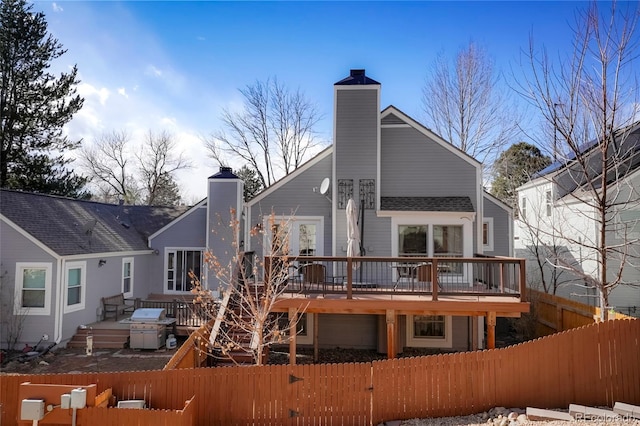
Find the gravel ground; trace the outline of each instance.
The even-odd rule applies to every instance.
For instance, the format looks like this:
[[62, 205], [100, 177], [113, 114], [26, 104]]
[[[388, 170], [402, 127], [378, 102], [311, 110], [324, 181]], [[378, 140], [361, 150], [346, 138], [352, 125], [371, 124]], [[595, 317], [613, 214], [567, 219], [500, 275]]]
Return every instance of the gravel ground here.
[[[640, 425], [640, 420], [636, 420], [627, 418], [622, 418], [618, 420], [607, 419], [593, 420], [588, 421], [584, 420], [564, 421], [544, 421], [528, 420], [524, 414], [527, 410], [520, 408], [515, 408], [507, 409], [503, 407], [498, 407], [492, 409], [487, 412], [465, 416], [435, 418], [425, 419], [414, 419], [397, 422], [388, 422], [381, 424], [387, 426], [395, 425], [402, 426], [485, 426], [489, 425], [502, 426], [538, 425], [543, 426], [587, 425], [590, 426], [621, 426]], [[608, 407], [597, 407], [606, 409]]]

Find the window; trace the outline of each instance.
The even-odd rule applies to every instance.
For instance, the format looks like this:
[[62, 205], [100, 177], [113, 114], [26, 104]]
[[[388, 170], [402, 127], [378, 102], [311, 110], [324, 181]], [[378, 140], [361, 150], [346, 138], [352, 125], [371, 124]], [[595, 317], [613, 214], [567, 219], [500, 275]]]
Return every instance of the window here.
[[[299, 344], [313, 344], [313, 314], [302, 313], [299, 317], [296, 327], [296, 342]], [[278, 327], [283, 333], [283, 343], [286, 343], [288, 336], [289, 320], [287, 314], [278, 314]]]
[[122, 265], [122, 283], [121, 290], [125, 297], [133, 297], [133, 274], [134, 258], [123, 258]]
[[420, 347], [433, 347], [448, 348], [452, 347], [452, 319], [450, 316], [434, 315], [416, 315], [414, 316], [407, 316], [407, 342], [409, 346]]
[[15, 287], [15, 299], [17, 302], [14, 306], [14, 314], [19, 315], [49, 315], [51, 303], [51, 287], [52, 265], [49, 263], [26, 263], [16, 262]]
[[305, 255], [312, 256], [316, 255], [317, 250], [316, 241], [317, 232], [317, 228], [316, 224], [299, 224], [298, 229], [299, 255]]
[[83, 262], [67, 262], [65, 265], [65, 296], [64, 312], [66, 313], [84, 309], [85, 305], [86, 277], [86, 262], [82, 261]]
[[202, 249], [194, 250], [167, 250], [166, 279], [167, 286], [166, 289], [169, 292], [187, 292], [191, 290], [192, 286], [191, 279], [188, 272], [193, 272], [198, 279], [202, 278], [201, 272], [202, 270]]
[[434, 256], [451, 257], [463, 257], [463, 227], [458, 225], [434, 225], [433, 228]]
[[487, 251], [494, 251], [493, 244], [493, 218], [484, 218], [483, 223], [482, 235], [483, 249]]
[[552, 194], [551, 190], [547, 190], [549, 191], [546, 191], [546, 216], [549, 217], [551, 216], [552, 212]]
[[[286, 250], [287, 254], [298, 256], [322, 256], [324, 252], [323, 223], [323, 218], [298, 216], [294, 218], [296, 219], [275, 217], [277, 223], [270, 226], [270, 232], [265, 237], [265, 246], [270, 247], [270, 254], [275, 255], [282, 255]], [[280, 242], [274, 238], [280, 238]]]
[[525, 220], [526, 218], [526, 199], [524, 196], [521, 200], [521, 219]]
[[426, 225], [400, 225], [398, 228], [398, 234], [399, 238], [398, 243], [398, 256], [428, 256], [427, 238], [428, 234], [427, 227]]

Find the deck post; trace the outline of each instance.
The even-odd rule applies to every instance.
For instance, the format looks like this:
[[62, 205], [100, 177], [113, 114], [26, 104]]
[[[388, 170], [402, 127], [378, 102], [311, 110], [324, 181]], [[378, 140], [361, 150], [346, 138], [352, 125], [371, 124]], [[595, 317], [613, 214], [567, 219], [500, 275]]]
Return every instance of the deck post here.
[[432, 300], [437, 302], [438, 298], [439, 279], [438, 268], [438, 262], [436, 258], [433, 258], [432, 261], [431, 275], [432, 289]]
[[472, 337], [471, 339], [472, 341], [471, 350], [475, 351], [478, 350], [479, 346], [478, 324], [478, 317], [476, 316], [472, 316], [471, 319], [471, 333]]
[[396, 355], [396, 317], [395, 310], [387, 310], [386, 313], [387, 335], [387, 359], [394, 359]]
[[352, 287], [353, 279], [353, 261], [351, 257], [350, 257], [348, 258], [347, 259], [347, 299], [352, 299], [353, 285]]
[[519, 262], [519, 281], [520, 279], [519, 285], [520, 295], [521, 301], [525, 302], [526, 300], [526, 268], [525, 259], [521, 259]]
[[296, 340], [297, 332], [297, 312], [296, 308], [289, 308], [288, 314], [289, 324], [289, 353], [290, 365], [296, 365], [296, 350], [297, 338]]
[[495, 349], [495, 338], [496, 316], [496, 312], [487, 312], [487, 349]]

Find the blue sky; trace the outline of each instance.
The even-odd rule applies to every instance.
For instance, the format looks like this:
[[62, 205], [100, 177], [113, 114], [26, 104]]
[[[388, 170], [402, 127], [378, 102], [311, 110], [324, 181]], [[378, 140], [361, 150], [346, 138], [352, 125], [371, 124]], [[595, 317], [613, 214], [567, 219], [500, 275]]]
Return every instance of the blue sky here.
[[207, 155], [200, 138], [220, 128], [218, 119], [222, 108], [238, 108], [242, 101], [237, 89], [259, 80], [276, 77], [290, 88], [300, 88], [319, 108], [324, 117], [317, 128], [320, 138], [330, 142], [334, 83], [348, 75], [351, 68], [365, 68], [368, 76], [382, 83], [382, 108], [392, 104], [415, 118], [421, 119], [420, 101], [421, 91], [429, 68], [440, 51], [451, 57], [471, 40], [482, 44], [496, 61], [496, 66], [510, 77], [513, 69], [519, 72], [521, 51], [528, 49], [529, 37], [554, 52], [569, 49], [576, 11], [586, 6], [585, 2], [519, 1], [308, 2], [116, 1], [36, 1], [35, 8], [44, 12], [51, 32], [68, 51], [52, 68], [60, 70], [77, 63], [82, 82], [78, 90], [85, 98], [85, 105], [66, 129], [71, 138], [83, 138], [86, 144], [103, 131], [125, 129], [138, 138], [150, 129], [171, 131], [196, 167], [179, 175], [179, 182], [189, 202], [206, 196], [206, 177], [217, 171], [217, 166]]

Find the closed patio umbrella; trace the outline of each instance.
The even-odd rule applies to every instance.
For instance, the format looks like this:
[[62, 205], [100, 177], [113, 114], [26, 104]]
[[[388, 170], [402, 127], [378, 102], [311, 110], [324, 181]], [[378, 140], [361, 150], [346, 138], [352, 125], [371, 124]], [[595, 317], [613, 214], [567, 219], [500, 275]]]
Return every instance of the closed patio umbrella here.
[[[350, 198], [348, 201], [346, 209], [347, 225], [347, 256], [352, 257], [360, 255], [360, 234], [357, 222], [357, 217], [358, 217], [354, 200]], [[353, 268], [356, 269], [359, 265], [357, 263], [353, 263]]]

